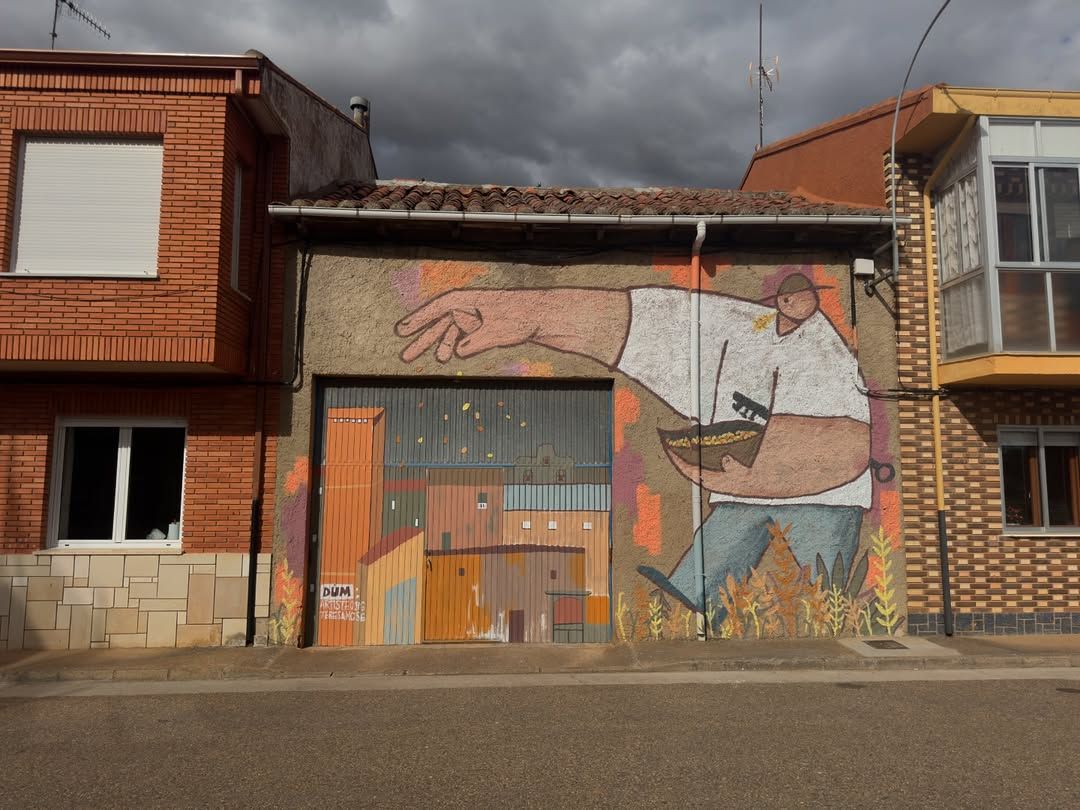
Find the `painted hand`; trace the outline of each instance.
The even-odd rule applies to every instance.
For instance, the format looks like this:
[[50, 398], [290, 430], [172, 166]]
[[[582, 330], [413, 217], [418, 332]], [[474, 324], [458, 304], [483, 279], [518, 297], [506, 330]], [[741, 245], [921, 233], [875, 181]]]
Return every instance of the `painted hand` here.
[[[730, 456], [723, 456], [721, 469], [711, 469], [705, 468], [701, 470], [701, 484], [707, 491], [728, 494], [733, 494], [742, 490], [751, 472], [751, 468], [745, 466]], [[676, 454], [669, 448], [665, 446], [665, 451], [670, 461], [681, 474], [694, 483], [698, 483], [698, 469], [696, 464], [687, 461]]]
[[444, 363], [454, 357], [468, 358], [493, 348], [515, 346], [529, 341], [539, 329], [537, 317], [543, 310], [539, 297], [543, 292], [530, 290], [479, 290], [469, 289], [449, 292], [434, 299], [399, 321], [395, 328], [398, 336], [414, 338], [401, 354], [403, 362], [412, 362], [434, 346], [436, 359]]

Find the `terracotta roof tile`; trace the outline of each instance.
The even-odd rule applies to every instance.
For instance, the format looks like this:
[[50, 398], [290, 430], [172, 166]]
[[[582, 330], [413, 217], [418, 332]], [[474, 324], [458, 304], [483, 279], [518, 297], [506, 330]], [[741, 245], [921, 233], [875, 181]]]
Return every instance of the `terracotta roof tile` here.
[[341, 182], [292, 200], [294, 206], [329, 208], [357, 208], [375, 210], [457, 211], [493, 213], [581, 214], [606, 215], [856, 215], [879, 216], [887, 214], [887, 209], [852, 205], [811, 198], [781, 191], [759, 192], [702, 188], [556, 188], [458, 185], [396, 180], [371, 182]]

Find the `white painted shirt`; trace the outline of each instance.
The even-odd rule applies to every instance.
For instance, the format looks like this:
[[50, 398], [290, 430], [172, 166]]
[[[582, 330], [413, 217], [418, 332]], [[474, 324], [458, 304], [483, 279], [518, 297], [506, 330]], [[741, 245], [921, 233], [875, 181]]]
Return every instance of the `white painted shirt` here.
[[[827, 317], [819, 311], [786, 336], [776, 333], [776, 308], [718, 294], [702, 293], [700, 305], [701, 385], [701, 411], [703, 424], [748, 418], [734, 408], [736, 392], [760, 405], [772, 414], [819, 417], [847, 417], [870, 424], [869, 405], [857, 361]], [[688, 291], [669, 288], [640, 288], [631, 291], [631, 324], [618, 369], [656, 394], [681, 415], [691, 416], [689, 347], [690, 305]], [[711, 493], [710, 501], [764, 504], [811, 504], [870, 507], [873, 490], [869, 468], [852, 481], [822, 493], [805, 496], [760, 499]]]

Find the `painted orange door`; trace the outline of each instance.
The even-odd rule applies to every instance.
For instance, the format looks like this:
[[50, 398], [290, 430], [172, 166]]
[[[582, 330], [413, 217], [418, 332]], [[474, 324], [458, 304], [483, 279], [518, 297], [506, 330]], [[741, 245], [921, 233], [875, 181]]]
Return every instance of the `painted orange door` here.
[[490, 626], [491, 620], [488, 610], [480, 605], [479, 594], [481, 567], [481, 554], [450, 554], [428, 553], [425, 562], [423, 612], [424, 610], [423, 635], [424, 641], [461, 641], [478, 638], [478, 634]]
[[381, 517], [384, 435], [384, 410], [380, 408], [330, 408], [327, 413], [325, 462], [322, 473], [323, 489], [323, 512], [318, 589], [319, 603], [317, 639], [321, 646], [346, 646], [361, 643], [366, 610], [357, 574], [360, 559], [379, 537]]

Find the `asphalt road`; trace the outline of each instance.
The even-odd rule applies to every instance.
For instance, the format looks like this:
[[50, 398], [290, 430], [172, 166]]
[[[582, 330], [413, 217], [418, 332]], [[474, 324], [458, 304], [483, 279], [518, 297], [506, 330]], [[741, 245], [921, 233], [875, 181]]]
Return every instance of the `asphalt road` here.
[[0, 807], [198, 806], [341, 807], [695, 806], [700, 807], [1071, 807], [1080, 807], [1080, 684], [1076, 681], [994, 681], [986, 682], [790, 684], [690, 684], [446, 689], [418, 691], [295, 692], [15, 699], [0, 697]]

